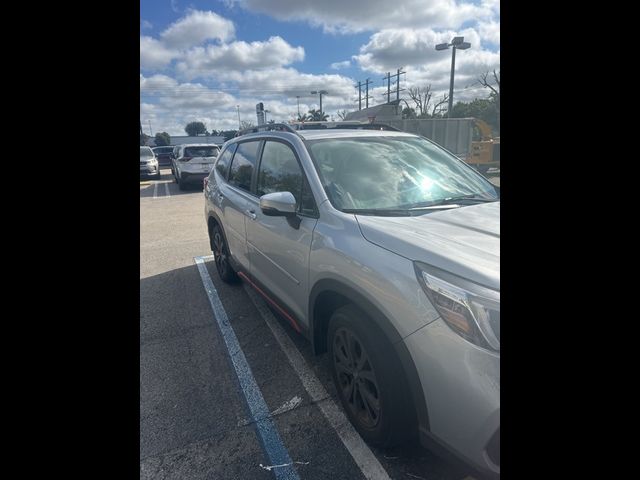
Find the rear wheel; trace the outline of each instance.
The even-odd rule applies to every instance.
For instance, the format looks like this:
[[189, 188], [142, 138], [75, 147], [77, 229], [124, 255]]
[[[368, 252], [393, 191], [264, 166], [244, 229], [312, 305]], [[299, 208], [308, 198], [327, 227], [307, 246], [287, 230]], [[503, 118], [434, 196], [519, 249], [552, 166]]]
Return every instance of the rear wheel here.
[[225, 238], [220, 227], [217, 225], [213, 227], [211, 234], [211, 245], [215, 260], [216, 269], [221, 279], [227, 283], [235, 283], [239, 281], [239, 278], [229, 262], [229, 252]]
[[347, 305], [336, 310], [330, 320], [328, 336], [334, 382], [342, 404], [351, 422], [366, 441], [375, 445], [386, 447], [397, 445], [411, 438], [415, 433], [417, 424], [409, 390], [402, 372], [402, 367], [395, 354], [391, 345], [365, 314], [353, 305]]

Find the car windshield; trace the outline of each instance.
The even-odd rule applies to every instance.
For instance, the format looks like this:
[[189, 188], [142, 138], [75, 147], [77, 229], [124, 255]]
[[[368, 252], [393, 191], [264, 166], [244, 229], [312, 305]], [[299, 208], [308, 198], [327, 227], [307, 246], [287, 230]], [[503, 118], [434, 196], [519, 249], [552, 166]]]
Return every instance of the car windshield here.
[[190, 157], [210, 157], [217, 156], [219, 151], [218, 146], [203, 146], [199, 147], [186, 147], [184, 155]]
[[141, 147], [140, 150], [140, 156], [141, 158], [146, 157], [154, 157], [154, 154], [150, 147]]
[[306, 142], [326, 192], [333, 206], [342, 211], [408, 209], [424, 207], [463, 197], [489, 201], [499, 200], [495, 187], [463, 162], [431, 142], [419, 137], [377, 137], [373, 136], [311, 140]]

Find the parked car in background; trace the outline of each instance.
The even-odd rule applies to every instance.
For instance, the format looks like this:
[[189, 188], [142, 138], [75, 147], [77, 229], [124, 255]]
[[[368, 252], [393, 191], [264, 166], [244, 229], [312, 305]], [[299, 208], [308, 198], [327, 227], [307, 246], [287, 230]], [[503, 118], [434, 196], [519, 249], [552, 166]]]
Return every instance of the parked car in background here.
[[174, 146], [162, 146], [160, 147], [156, 147], [152, 149], [155, 154], [158, 161], [160, 167], [167, 167], [171, 166], [171, 156], [173, 152]]
[[385, 448], [417, 436], [425, 447], [444, 447], [488, 475], [500, 476], [500, 191], [473, 168], [430, 140], [409, 133], [346, 125], [316, 130], [295, 130], [284, 124], [273, 125], [281, 131], [258, 131], [228, 140], [204, 186], [204, 211], [216, 267], [221, 280], [232, 283], [240, 277], [256, 288], [293, 328], [310, 339], [314, 353], [328, 352], [338, 395], [351, 422], [366, 441]]
[[202, 186], [203, 180], [208, 176], [219, 153], [220, 149], [217, 145], [209, 144], [185, 144], [174, 147], [172, 163], [172, 173], [176, 181], [179, 185], [180, 190], [184, 190], [188, 184], [198, 184]]
[[159, 166], [158, 161], [153, 151], [150, 147], [146, 146], [140, 146], [140, 176], [153, 176], [159, 179], [161, 175]]

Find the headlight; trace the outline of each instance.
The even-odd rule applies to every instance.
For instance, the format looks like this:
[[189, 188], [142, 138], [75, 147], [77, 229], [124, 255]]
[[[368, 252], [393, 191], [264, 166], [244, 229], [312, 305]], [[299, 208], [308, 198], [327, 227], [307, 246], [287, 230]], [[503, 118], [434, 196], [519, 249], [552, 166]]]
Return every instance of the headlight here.
[[418, 262], [414, 262], [414, 266], [418, 280], [426, 294], [448, 326], [464, 338], [479, 346], [497, 351], [500, 351], [500, 293], [451, 274], [443, 270]]

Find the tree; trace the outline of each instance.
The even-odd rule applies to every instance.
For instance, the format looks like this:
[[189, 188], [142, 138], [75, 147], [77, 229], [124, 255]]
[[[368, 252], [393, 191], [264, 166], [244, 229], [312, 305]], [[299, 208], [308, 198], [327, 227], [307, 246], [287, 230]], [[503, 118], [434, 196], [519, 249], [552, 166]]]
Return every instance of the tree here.
[[428, 110], [432, 95], [431, 84], [424, 87], [416, 86], [418, 87], [411, 87], [407, 90], [410, 98], [415, 104], [416, 108], [414, 109], [416, 113], [418, 118], [428, 118]]
[[188, 123], [185, 128], [185, 132], [190, 136], [196, 136], [200, 134], [205, 134], [206, 132], [206, 127], [204, 123], [197, 121], [196, 121]]
[[297, 119], [298, 123], [299, 122], [309, 121], [310, 119], [307, 114], [298, 114]]
[[480, 75], [478, 79], [478, 83], [485, 88], [489, 88], [492, 92], [490, 96], [492, 95], [494, 97], [496, 106], [496, 125], [499, 132], [500, 126], [500, 71], [496, 72], [495, 68], [492, 73], [493, 73], [493, 85], [489, 76], [489, 72], [486, 72]]
[[462, 102], [458, 102], [455, 104], [451, 113], [451, 118], [458, 118], [473, 117], [483, 120], [494, 128], [499, 128], [496, 122], [497, 118], [497, 106], [495, 96], [492, 94], [489, 98], [481, 99], [475, 99], [468, 103]]
[[242, 122], [241, 120], [240, 129], [242, 130], [254, 127], [255, 126], [252, 122], [243, 120]]
[[436, 115], [441, 116], [441, 115], [438, 109], [441, 105], [448, 103], [448, 94], [445, 93], [440, 100], [435, 103], [432, 110], [431, 117], [436, 117]]
[[328, 119], [328, 115], [321, 111], [315, 109], [311, 109], [308, 113], [308, 120], [311, 121], [325, 121]]
[[337, 111], [337, 115], [339, 118], [339, 119], [344, 121], [348, 113], [347, 110], [344, 109], [342, 110]]
[[416, 114], [415, 109], [409, 107], [405, 107], [402, 111], [402, 118], [407, 119], [414, 119], [416, 118]]
[[267, 124], [272, 124], [276, 123], [275, 120], [272, 119], [268, 121], [267, 120]]
[[230, 140], [230, 139], [235, 137], [238, 131], [236, 130], [227, 130], [223, 131], [219, 131], [218, 134], [224, 137], [226, 142], [227, 141]]
[[157, 132], [155, 136], [155, 144], [158, 146], [167, 146], [171, 144], [171, 142], [170, 135], [166, 132]]

